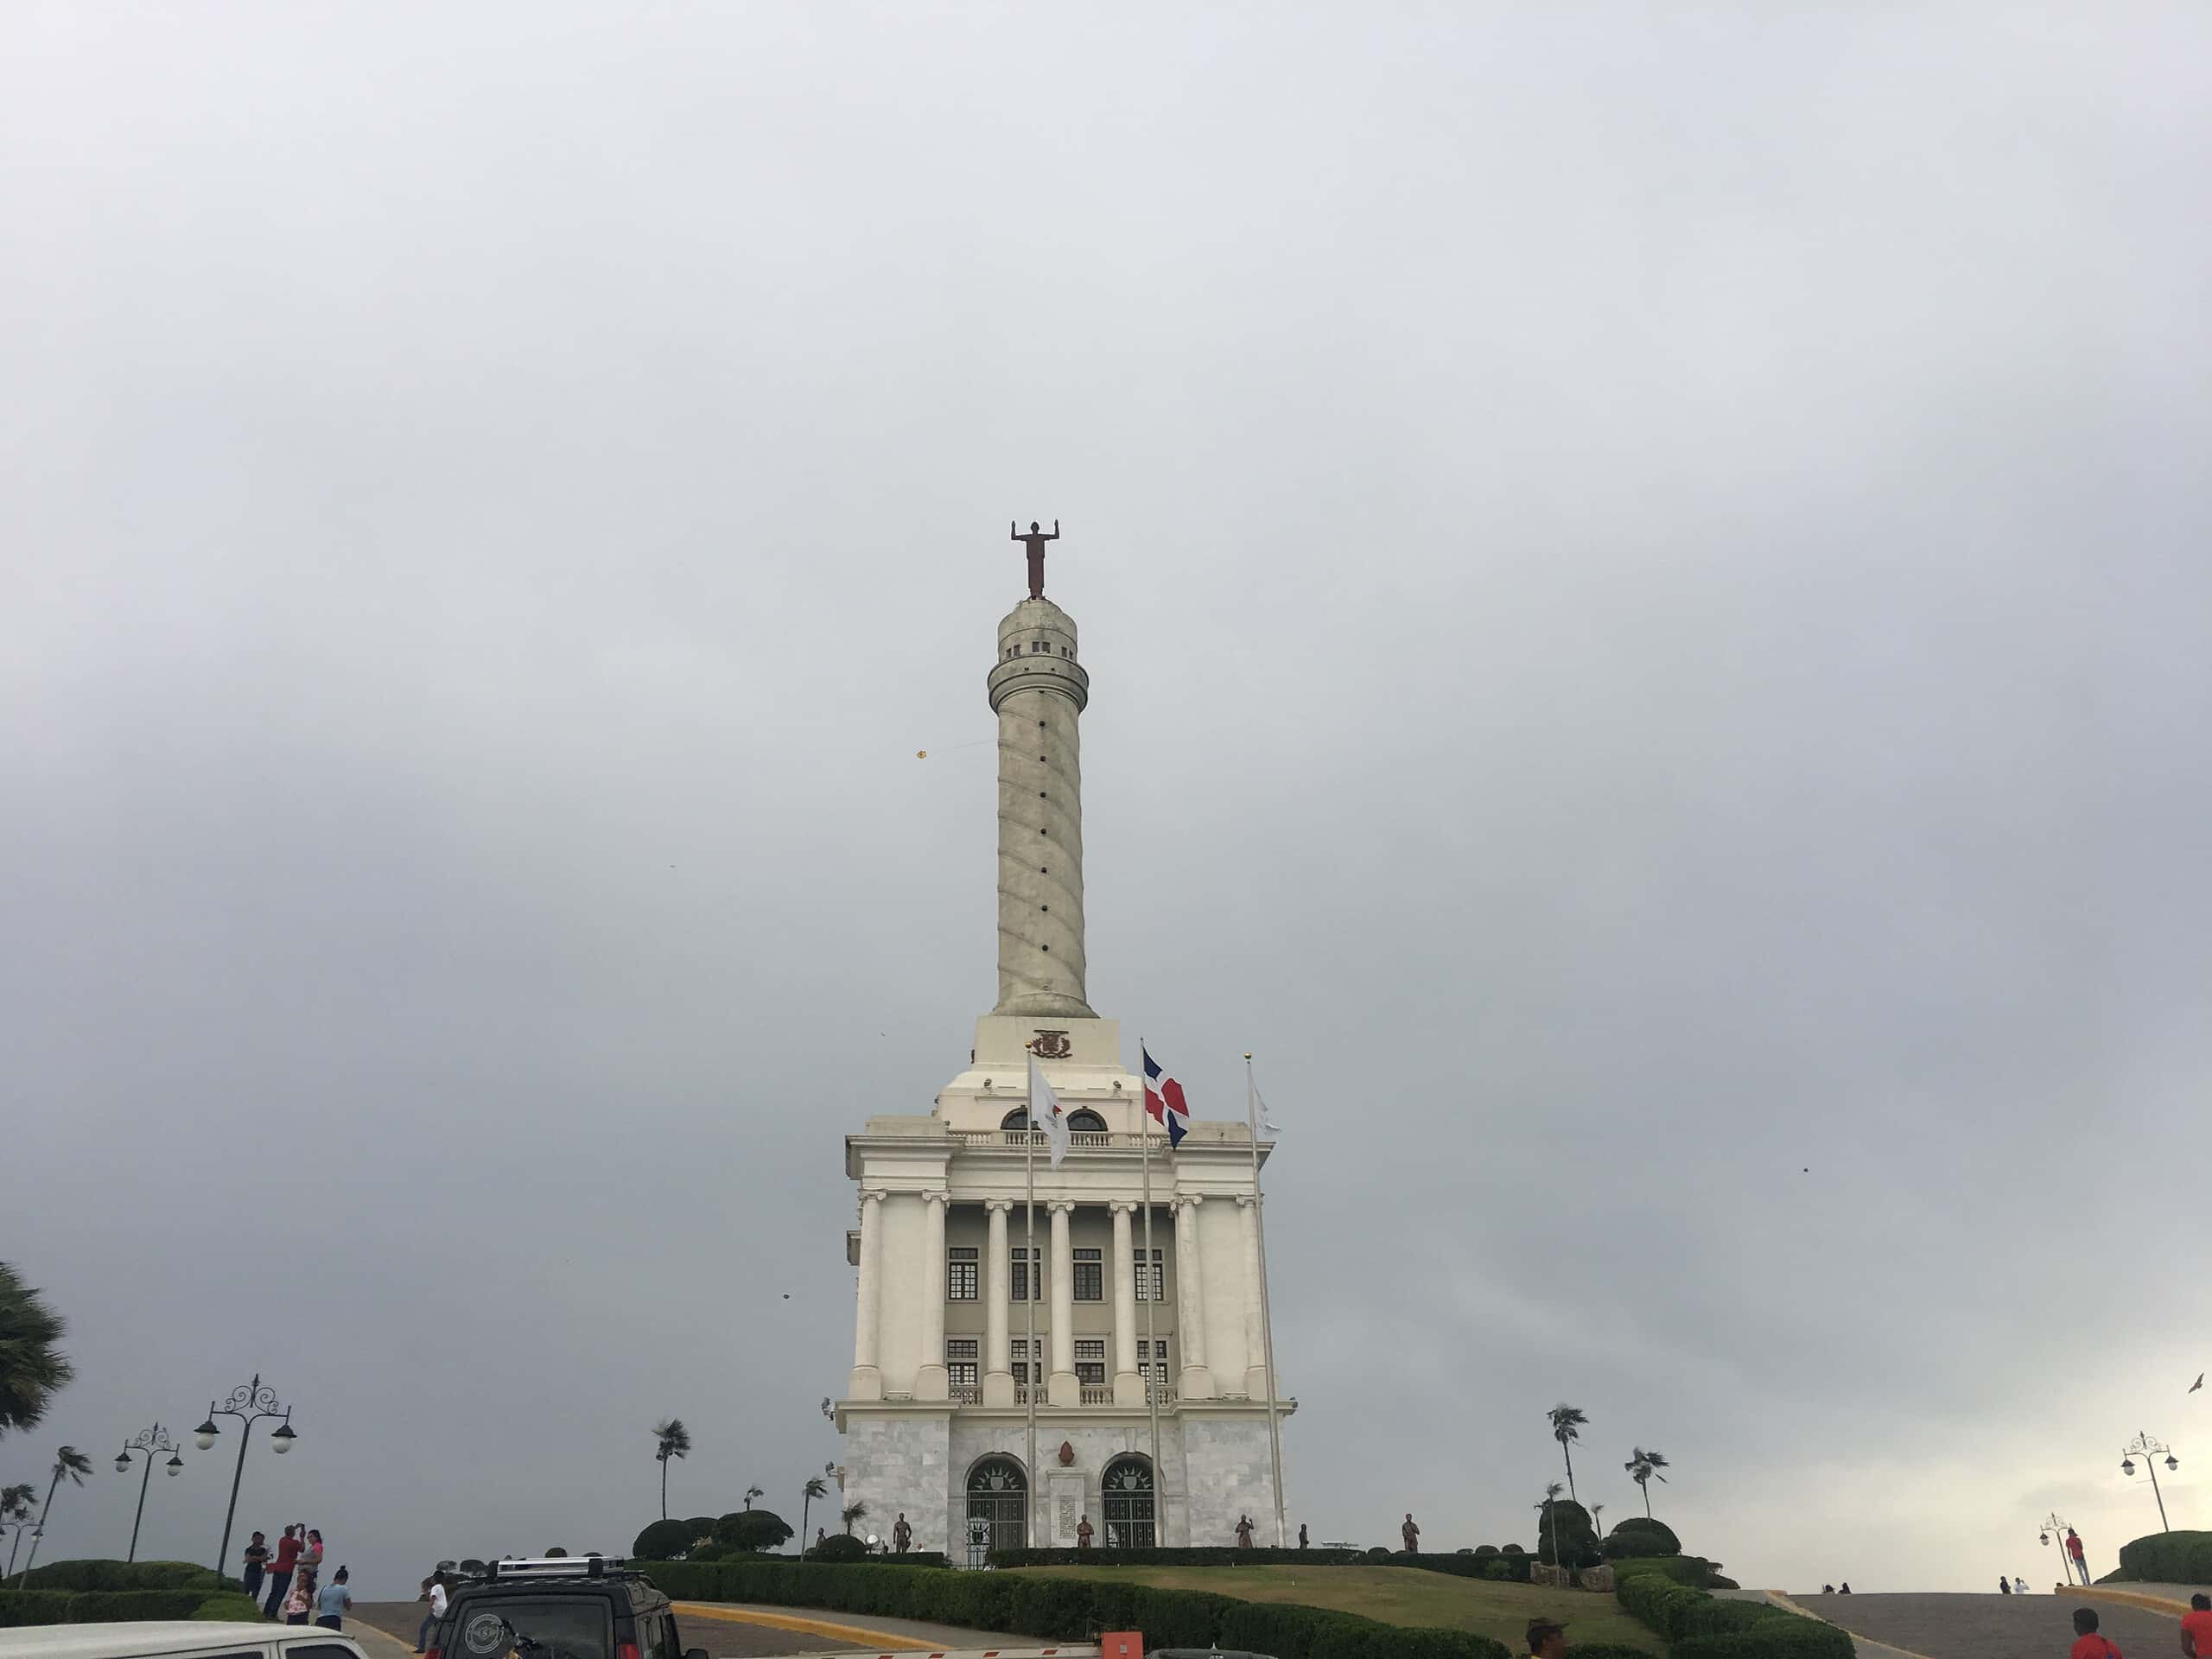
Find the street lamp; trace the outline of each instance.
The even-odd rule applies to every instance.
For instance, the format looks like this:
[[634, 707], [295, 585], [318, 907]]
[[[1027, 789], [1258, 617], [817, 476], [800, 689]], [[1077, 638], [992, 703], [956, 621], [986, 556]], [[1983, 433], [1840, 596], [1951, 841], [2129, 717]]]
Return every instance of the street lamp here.
[[2074, 1570], [2072, 1560], [2065, 1546], [2064, 1539], [2070, 1528], [2054, 1510], [2039, 1525], [2039, 1543], [2044, 1545], [2057, 1544], [2064, 1577], [2069, 1585], [2074, 1581]]
[[275, 1450], [280, 1454], [289, 1451], [296, 1436], [289, 1423], [291, 1408], [280, 1403], [272, 1388], [264, 1386], [257, 1372], [250, 1382], [234, 1389], [219, 1408], [212, 1401], [207, 1420], [194, 1432], [194, 1442], [201, 1450], [212, 1449], [220, 1432], [213, 1419], [220, 1414], [238, 1417], [243, 1426], [239, 1449], [216, 1570], [220, 1574], [226, 1563], [247, 1446], [253, 1423], [264, 1417], [280, 1417], [283, 1421], [270, 1437]]
[[2139, 1432], [2138, 1437], [2123, 1448], [2122, 1474], [2131, 1478], [2135, 1471], [2134, 1457], [2144, 1457], [2146, 1471], [2150, 1477], [2161, 1519], [2163, 1529], [2171, 1531], [2157, 1478], [2156, 1464], [2161, 1457], [2170, 1472], [2177, 1470], [2178, 1465], [2169, 1446], [2152, 1439], [2145, 1433]]
[[142, 1483], [127, 1562], [133, 1562], [155, 1454], [164, 1451], [171, 1453], [168, 1468], [173, 1476], [182, 1468], [175, 1443], [158, 1421], [149, 1429], [141, 1432], [125, 1444], [114, 1463], [118, 1473], [126, 1473], [135, 1452], [144, 1464]]

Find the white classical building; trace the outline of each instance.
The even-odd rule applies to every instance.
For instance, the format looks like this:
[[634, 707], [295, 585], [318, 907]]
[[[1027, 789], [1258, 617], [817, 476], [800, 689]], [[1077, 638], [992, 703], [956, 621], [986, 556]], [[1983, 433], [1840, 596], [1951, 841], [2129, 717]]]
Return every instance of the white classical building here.
[[[925, 1114], [874, 1116], [845, 1141], [847, 1173], [859, 1188], [859, 1225], [847, 1238], [858, 1279], [853, 1366], [835, 1418], [847, 1441], [843, 1502], [868, 1504], [867, 1530], [888, 1537], [903, 1514], [915, 1547], [971, 1560], [986, 1547], [1069, 1545], [1087, 1516], [1099, 1547], [1230, 1543], [1240, 1514], [1254, 1521], [1255, 1543], [1277, 1542], [1260, 1233], [1251, 1138], [1244, 1122], [1196, 1121], [1172, 1158], [1156, 1128], [1151, 1140], [1148, 1245], [1141, 1080], [1124, 1067], [1118, 1021], [1097, 1017], [1086, 1001], [1078, 723], [1089, 694], [1072, 620], [1042, 595], [1041, 543], [1032, 548], [1031, 595], [1001, 620], [988, 694], [999, 723], [999, 1002], [978, 1020], [969, 1066], [944, 1086]], [[1020, 1127], [1033, 1052], [1071, 1116], [1072, 1148], [1058, 1171]], [[1027, 1456], [1033, 1403], [1038, 1467]], [[1033, 1233], [1027, 1174], [1034, 1165]]]

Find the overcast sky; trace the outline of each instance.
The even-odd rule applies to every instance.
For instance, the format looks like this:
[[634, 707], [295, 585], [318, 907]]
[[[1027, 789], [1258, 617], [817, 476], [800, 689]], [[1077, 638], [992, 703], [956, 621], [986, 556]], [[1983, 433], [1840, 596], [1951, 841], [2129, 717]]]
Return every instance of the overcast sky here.
[[[2056, 1580], [2035, 1522], [2056, 1505], [2104, 1570], [2157, 1514], [2119, 1449], [2139, 1428], [2174, 1442], [2176, 1524], [2212, 1525], [2205, 1210], [2212, 489], [2212, 16], [2200, 6], [1142, 6], [36, 5], [0, 11], [0, 999], [6, 1255], [67, 1313], [79, 1377], [35, 1432], [0, 1443], [0, 1480], [36, 1478], [65, 1440], [99, 1459], [91, 1488], [57, 1498], [43, 1559], [124, 1552], [136, 1490], [106, 1460], [153, 1418], [183, 1429], [257, 1369], [296, 1408], [297, 1452], [248, 1460], [239, 1528], [315, 1522], [371, 1594], [405, 1594], [439, 1554], [622, 1548], [658, 1511], [652, 1422], [680, 1413], [698, 1444], [669, 1483], [677, 1514], [727, 1511], [756, 1480], [781, 1512], [842, 1444], [816, 1411], [852, 1357], [842, 1136], [872, 1113], [926, 1110], [995, 995], [993, 729], [982, 683], [1023, 572], [1006, 520], [1061, 519], [1049, 586], [1084, 628], [1090, 1001], [1149, 1036], [1206, 1115], [1239, 1116], [1244, 1049], [1288, 1134], [1271, 1169], [1270, 1248], [1293, 1524], [1374, 1543], [1410, 1508], [1432, 1548], [1533, 1540], [1557, 1400], [1586, 1409], [1580, 1489], [1623, 1517], [1634, 1444], [1674, 1460], [1658, 1511], [1746, 1583], [1980, 1589], [1999, 1570]], [[152, 1491], [142, 1554], [211, 1559], [232, 1470], [219, 1451]]]

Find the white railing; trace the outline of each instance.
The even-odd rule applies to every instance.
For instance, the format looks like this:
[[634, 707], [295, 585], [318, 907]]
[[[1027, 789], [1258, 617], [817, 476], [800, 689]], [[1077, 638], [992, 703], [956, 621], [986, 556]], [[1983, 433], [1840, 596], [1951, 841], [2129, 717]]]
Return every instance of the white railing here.
[[1080, 1389], [1080, 1403], [1084, 1406], [1111, 1405], [1113, 1402], [1113, 1391], [1110, 1386], [1090, 1384], [1084, 1384]]
[[979, 1386], [969, 1384], [955, 1384], [950, 1389], [950, 1397], [955, 1402], [971, 1405], [980, 1404], [982, 1401], [982, 1391]]
[[[1048, 1137], [1040, 1131], [1002, 1130], [956, 1131], [954, 1138], [970, 1147], [1002, 1147], [1019, 1149], [1030, 1145], [1042, 1149], [1049, 1146]], [[1139, 1147], [1144, 1137], [1137, 1133], [1082, 1130], [1069, 1132], [1071, 1148]]]

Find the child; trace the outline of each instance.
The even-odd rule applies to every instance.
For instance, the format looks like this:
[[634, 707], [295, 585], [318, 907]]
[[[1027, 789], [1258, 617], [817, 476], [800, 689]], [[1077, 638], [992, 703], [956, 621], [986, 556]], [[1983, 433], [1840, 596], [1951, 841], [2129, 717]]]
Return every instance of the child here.
[[304, 1573], [296, 1574], [283, 1605], [283, 1621], [287, 1625], [304, 1625], [308, 1622], [310, 1602], [310, 1582]]

